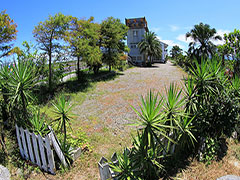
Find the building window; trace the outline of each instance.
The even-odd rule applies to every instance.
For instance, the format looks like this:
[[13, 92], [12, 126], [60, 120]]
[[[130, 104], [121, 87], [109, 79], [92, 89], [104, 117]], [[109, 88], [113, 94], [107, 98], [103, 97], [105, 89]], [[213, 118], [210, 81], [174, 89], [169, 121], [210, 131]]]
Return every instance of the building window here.
[[136, 48], [137, 48], [137, 44], [131, 44], [130, 48], [131, 46], [131, 49]]
[[136, 37], [138, 36], [138, 31], [133, 31], [133, 36]]
[[136, 61], [136, 56], [132, 56], [132, 60], [135, 61]]
[[137, 60], [140, 61], [142, 60], [142, 56], [137, 56]]

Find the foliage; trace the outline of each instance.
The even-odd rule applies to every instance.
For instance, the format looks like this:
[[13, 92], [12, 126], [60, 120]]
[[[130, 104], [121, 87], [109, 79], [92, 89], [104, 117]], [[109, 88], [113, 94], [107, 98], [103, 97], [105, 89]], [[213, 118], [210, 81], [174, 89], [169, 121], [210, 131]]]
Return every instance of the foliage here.
[[126, 39], [127, 31], [128, 31], [128, 27], [120, 22], [120, 19], [116, 19], [112, 17], [109, 17], [101, 23], [101, 27], [100, 32], [101, 32], [100, 45], [103, 49], [104, 53], [103, 54], [102, 61], [109, 66], [109, 71], [111, 71], [111, 68], [115, 66], [119, 60], [120, 58], [120, 54], [126, 49], [125, 46], [124, 40]]
[[[7, 65], [3, 66], [2, 70], [0, 71], [0, 75], [2, 79], [3, 84], [1, 85], [6, 89], [5, 96], [6, 94], [8, 101], [9, 99], [11, 109], [15, 111], [16, 114], [20, 113], [24, 117], [26, 122], [27, 116], [27, 107], [30, 101], [34, 100], [33, 99], [31, 92], [35, 85], [37, 83], [36, 78], [34, 75], [34, 65], [32, 61], [18, 61], [18, 63], [14, 63], [10, 66], [11, 72], [9, 70]], [[12, 116], [15, 117], [16, 119], [16, 116]]]
[[53, 16], [50, 15], [47, 20], [43, 21], [45, 22], [40, 22], [37, 26], [36, 25], [33, 31], [33, 34], [40, 47], [39, 48], [48, 55], [49, 67], [49, 76], [48, 83], [50, 92], [52, 92], [52, 54], [54, 53], [58, 53], [62, 46], [58, 40], [62, 39], [64, 35], [65, 32], [68, 28], [69, 17], [64, 15], [60, 13], [59, 13]]
[[240, 30], [235, 29], [233, 32], [224, 35], [224, 40], [227, 42], [224, 45], [227, 50], [226, 54], [227, 53], [231, 58], [232, 59], [237, 61], [234, 61], [234, 72], [238, 74], [240, 74], [240, 62], [239, 64], [240, 56], [239, 52], [240, 50]]
[[91, 146], [89, 144], [89, 139], [86, 133], [80, 128], [79, 129], [75, 131], [68, 135], [67, 134], [67, 138], [66, 140], [68, 144], [70, 144], [71, 147], [75, 148], [82, 147], [80, 148], [85, 147], [83, 148], [88, 147], [86, 148], [91, 149]]
[[63, 143], [66, 144], [67, 132], [67, 126], [71, 128], [70, 121], [72, 118], [71, 110], [73, 106], [71, 106], [69, 102], [68, 103], [63, 95], [61, 96], [60, 96], [56, 103], [51, 104], [53, 105], [55, 109], [54, 110], [55, 115], [56, 113], [56, 117], [55, 121], [56, 121], [58, 125], [58, 129], [59, 131], [64, 133], [64, 138]]
[[206, 24], [203, 24], [202, 22], [197, 25], [194, 25], [194, 27], [191, 31], [186, 33], [186, 38], [190, 38], [194, 41], [189, 43], [189, 47], [188, 52], [191, 56], [191, 58], [197, 58], [198, 62], [200, 62], [202, 57], [203, 58], [205, 59], [211, 57], [215, 54], [215, 52], [216, 47], [212, 42], [212, 40], [221, 40], [222, 38], [218, 35], [216, 35], [216, 30], [215, 28], [211, 28], [210, 25]]
[[6, 14], [6, 11], [2, 11], [0, 14], [0, 53], [1, 51], [0, 58], [1, 58], [10, 54], [11, 54], [11, 49], [12, 51], [13, 44], [11, 44], [9, 43], [16, 39], [17, 29], [16, 31], [17, 26], [14, 22], [9, 16], [10, 15]]
[[178, 45], [174, 45], [170, 51], [171, 56], [173, 59], [176, 58], [183, 53], [183, 51]]
[[146, 32], [141, 42], [140, 41], [138, 45], [140, 52], [145, 54], [145, 58], [149, 61], [146, 63], [151, 64], [152, 62], [154, 57], [158, 57], [161, 52], [162, 51], [160, 42], [157, 38], [156, 34], [153, 32]]
[[[62, 142], [60, 142], [60, 147], [64, 155], [66, 162], [68, 166], [67, 168], [69, 168], [72, 163], [73, 163], [72, 154], [72, 150], [73, 150], [70, 145], [71, 144], [69, 144], [64, 141]], [[64, 166], [61, 167], [65, 170], [66, 167]]]
[[135, 167], [133, 167], [132, 159], [131, 161], [129, 153], [125, 148], [123, 155], [119, 154], [117, 154], [117, 158], [118, 162], [116, 165], [114, 162], [112, 162], [109, 164], [113, 171], [118, 174], [117, 175], [116, 178], [118, 178], [120, 180], [128, 180], [135, 179], [139, 179], [141, 178], [137, 178], [135, 174], [134, 175]]
[[216, 158], [220, 149], [220, 145], [217, 139], [209, 137], [207, 137], [203, 143], [202, 141], [203, 145], [203, 146], [199, 159], [201, 159], [199, 160], [208, 164], [211, 164], [211, 161], [216, 160]]
[[80, 79], [80, 60], [82, 60], [86, 62], [94, 71], [96, 73], [98, 72], [99, 68], [102, 64], [101, 59], [102, 54], [98, 45], [99, 40], [100, 36], [100, 25], [96, 23], [93, 22], [95, 18], [91, 17], [87, 20], [81, 19], [81, 20], [75, 17], [71, 18], [70, 30], [66, 32], [66, 34], [64, 38], [70, 45], [71, 51], [73, 56], [77, 57], [77, 76], [79, 81]]
[[32, 129], [32, 130], [35, 134], [39, 134], [43, 137], [50, 132], [50, 131], [47, 124], [46, 124], [43, 116], [41, 117], [40, 111], [39, 109], [36, 113], [35, 111], [35, 115], [34, 113], [33, 115], [29, 120], [31, 124], [30, 129]]

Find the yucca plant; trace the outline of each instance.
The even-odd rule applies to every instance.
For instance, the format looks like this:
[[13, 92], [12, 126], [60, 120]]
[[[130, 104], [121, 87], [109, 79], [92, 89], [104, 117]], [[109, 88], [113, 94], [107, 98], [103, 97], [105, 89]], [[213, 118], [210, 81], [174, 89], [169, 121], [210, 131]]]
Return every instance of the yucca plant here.
[[29, 119], [31, 120], [29, 120], [31, 124], [30, 129], [32, 129], [34, 133], [39, 134], [43, 137], [46, 134], [50, 132], [50, 131], [47, 124], [45, 123], [44, 118], [45, 117], [41, 117], [40, 112], [40, 110], [39, 110], [36, 112], [35, 113], [32, 118]]
[[173, 128], [172, 126], [166, 125], [166, 121], [168, 121], [161, 112], [161, 111], [163, 104], [163, 98], [158, 99], [158, 94], [155, 95], [151, 90], [145, 98], [141, 97], [141, 103], [142, 105], [140, 106], [141, 112], [137, 111], [133, 106], [132, 108], [136, 113], [138, 116], [138, 120], [137, 118], [136, 123], [130, 125], [132, 125], [137, 126], [142, 133], [145, 146], [148, 147], [152, 148], [156, 147], [154, 145], [156, 141], [160, 144], [162, 144], [160, 137], [164, 137], [168, 139], [173, 142], [175, 142], [170, 138], [168, 137], [167, 132], [168, 129]]
[[133, 163], [130, 157], [130, 156], [129, 152], [125, 149], [123, 154], [117, 154], [117, 158], [118, 162], [117, 164], [112, 162], [109, 164], [112, 170], [117, 174], [115, 178], [117, 178], [119, 180], [127, 180], [138, 179], [140, 180], [140, 177], [137, 177], [135, 174], [136, 169], [133, 165]]
[[196, 131], [196, 130], [192, 123], [195, 118], [195, 116], [193, 117], [189, 117], [187, 113], [184, 117], [180, 117], [180, 119], [178, 125], [179, 128], [178, 132], [177, 141], [180, 148], [186, 148], [190, 149], [190, 148], [195, 146], [195, 144], [197, 141], [194, 135], [194, 131]]
[[62, 132], [64, 133], [64, 141], [63, 139], [64, 144], [66, 144], [67, 132], [67, 125], [70, 129], [71, 127], [70, 121], [73, 117], [73, 113], [72, 115], [71, 112], [73, 106], [67, 101], [65, 99], [64, 95], [61, 95], [55, 104], [54, 102], [53, 104], [54, 108], [54, 112], [56, 115], [55, 123], [56, 121], [58, 125], [57, 129]]
[[133, 138], [133, 148], [132, 148], [130, 156], [135, 170], [135, 174], [137, 177], [141, 177], [143, 179], [158, 179], [160, 173], [164, 171], [164, 167], [162, 163], [163, 161], [162, 162], [163, 158], [167, 155], [162, 154], [166, 154], [164, 146], [156, 142], [152, 145], [155, 147], [146, 147], [144, 141], [144, 136], [138, 133], [137, 137]]
[[183, 96], [182, 98], [182, 89], [180, 89], [173, 83], [172, 82], [167, 90], [166, 88], [166, 100], [164, 106], [164, 111], [166, 118], [170, 120], [170, 126], [177, 125], [176, 119], [177, 121], [177, 117], [182, 116], [186, 115], [185, 114], [183, 110], [185, 104], [185, 100]]

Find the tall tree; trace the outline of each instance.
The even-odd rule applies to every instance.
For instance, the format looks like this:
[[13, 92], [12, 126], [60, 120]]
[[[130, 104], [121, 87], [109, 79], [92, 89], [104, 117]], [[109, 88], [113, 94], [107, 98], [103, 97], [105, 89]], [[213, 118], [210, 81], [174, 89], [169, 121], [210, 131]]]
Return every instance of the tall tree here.
[[57, 14], [53, 16], [49, 15], [48, 19], [43, 22], [41, 22], [36, 26], [35, 27], [33, 31], [33, 34], [40, 47], [40, 49], [48, 54], [49, 68], [49, 80], [48, 78], [49, 84], [49, 89], [51, 93], [52, 91], [52, 54], [57, 52], [61, 46], [61, 44], [59, 40], [63, 38], [64, 34], [68, 27], [69, 17], [64, 15], [60, 13]]
[[205, 57], [213, 56], [214, 54], [214, 50], [216, 47], [212, 42], [212, 40], [220, 40], [222, 39], [221, 36], [215, 34], [217, 33], [215, 28], [211, 28], [210, 25], [206, 24], [203, 24], [202, 22], [199, 24], [194, 26], [194, 27], [191, 31], [186, 33], [186, 39], [188, 38], [192, 38], [194, 41], [190, 43], [189, 44], [189, 49], [188, 51], [191, 55], [199, 60], [202, 58], [200, 57]]
[[116, 65], [120, 58], [120, 54], [125, 51], [125, 45], [124, 41], [126, 38], [128, 30], [128, 27], [122, 23], [121, 24], [120, 19], [116, 19], [112, 17], [108, 17], [106, 20], [101, 23], [101, 34], [100, 43], [103, 48], [104, 53], [103, 54], [103, 62], [107, 64], [109, 67], [109, 71], [111, 71], [111, 68]]
[[5, 56], [9, 55], [10, 51], [12, 50], [13, 44], [11, 44], [12, 41], [16, 39], [17, 30], [16, 29], [17, 25], [14, 22], [9, 16], [10, 15], [6, 14], [6, 11], [2, 11], [0, 14], [0, 58], [4, 57]]
[[140, 41], [138, 45], [140, 52], [140, 53], [144, 53], [146, 58], [147, 60], [148, 58], [148, 64], [151, 64], [153, 60], [153, 57], [158, 57], [161, 52], [161, 46], [160, 42], [157, 37], [155, 33], [150, 31], [145, 33], [143, 38], [141, 42]]
[[94, 72], [97, 72], [101, 64], [101, 52], [99, 46], [97, 45], [99, 41], [100, 35], [100, 25], [96, 23], [93, 22], [94, 18], [92, 17], [91, 17], [87, 20], [81, 19], [81, 20], [75, 17], [72, 17], [69, 31], [66, 34], [65, 39], [68, 43], [69, 41], [71, 51], [73, 56], [78, 58], [77, 59], [77, 76], [79, 81], [80, 79], [80, 61], [81, 59], [87, 63], [90, 67], [94, 69]]
[[234, 31], [228, 34], [226, 34], [224, 35], [224, 39], [226, 42], [226, 48], [229, 50], [228, 53], [234, 61], [235, 60], [236, 60], [234, 64], [234, 70], [235, 72], [240, 74], [240, 30], [235, 29]]
[[176, 58], [177, 57], [181, 54], [182, 54], [183, 50], [177, 45], [174, 45], [170, 51], [170, 53], [172, 57], [172, 58]]

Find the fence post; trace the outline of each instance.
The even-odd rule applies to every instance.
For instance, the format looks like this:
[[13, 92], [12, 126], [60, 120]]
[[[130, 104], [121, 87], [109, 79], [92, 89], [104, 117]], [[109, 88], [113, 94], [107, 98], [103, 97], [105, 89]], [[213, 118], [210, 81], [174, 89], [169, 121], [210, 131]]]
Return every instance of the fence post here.
[[34, 164], [35, 162], [32, 146], [32, 143], [30, 139], [30, 134], [28, 130], [29, 129], [25, 130], [26, 137], [27, 141], [28, 148], [30, 157], [30, 159]]
[[18, 124], [15, 125], [16, 129], [17, 139], [20, 151], [21, 156], [24, 157], [24, 154], [21, 140], [19, 131], [19, 127], [16, 125]]
[[99, 171], [101, 180], [106, 180], [110, 178], [111, 178], [111, 172], [110, 174], [109, 164], [107, 163], [107, 159], [103, 157], [102, 157], [98, 163]]
[[25, 134], [23, 129], [21, 126], [20, 129], [21, 135], [20, 135], [22, 140], [24, 152], [24, 156], [28, 161], [29, 157], [28, 154], [28, 150], [26, 144]]

